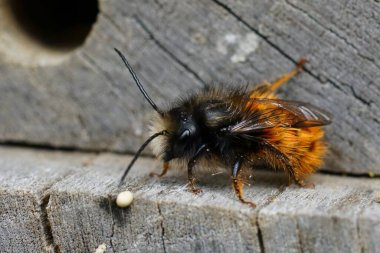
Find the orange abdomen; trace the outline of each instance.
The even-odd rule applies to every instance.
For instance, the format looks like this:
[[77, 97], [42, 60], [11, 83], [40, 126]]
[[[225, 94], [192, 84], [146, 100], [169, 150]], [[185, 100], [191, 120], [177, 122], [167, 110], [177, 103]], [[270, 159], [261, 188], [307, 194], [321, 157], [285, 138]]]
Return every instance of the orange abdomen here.
[[293, 168], [296, 179], [303, 179], [305, 176], [314, 172], [323, 165], [323, 159], [326, 153], [327, 148], [325, 143], [323, 140], [324, 132], [321, 127], [299, 128], [276, 127], [267, 129], [264, 132], [264, 138], [288, 158]]

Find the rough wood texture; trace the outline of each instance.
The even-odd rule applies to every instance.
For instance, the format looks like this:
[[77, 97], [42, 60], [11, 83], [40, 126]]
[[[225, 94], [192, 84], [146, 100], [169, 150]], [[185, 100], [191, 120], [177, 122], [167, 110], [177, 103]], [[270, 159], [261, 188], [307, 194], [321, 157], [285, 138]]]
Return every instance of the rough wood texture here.
[[380, 157], [377, 153], [380, 146], [380, 111], [379, 42], [380, 28], [378, 24], [380, 9], [379, 2], [325, 1], [312, 2], [291, 0], [285, 1], [234, 1], [225, 0], [191, 1], [160, 0], [156, 1], [101, 1], [97, 21], [83, 46], [66, 55], [42, 54], [41, 59], [22, 58], [23, 52], [16, 47], [13, 26], [9, 26], [4, 0], [0, 9], [0, 141], [98, 150], [135, 151], [144, 138], [151, 109], [134, 85], [131, 78], [112, 49], [118, 47], [124, 51], [151, 94], [160, 106], [166, 105], [168, 101], [214, 80], [239, 84], [248, 82], [257, 83], [263, 80], [273, 80], [282, 73], [291, 69], [298, 58], [305, 55], [309, 61], [305, 72], [287, 85], [283, 91], [284, 97], [308, 101], [332, 111], [335, 116], [333, 125], [329, 127], [327, 136], [330, 142], [331, 152], [326, 170], [361, 174], [371, 172], [380, 174]]
[[280, 174], [256, 172], [252, 187], [246, 187], [246, 196], [258, 203], [256, 210], [241, 204], [235, 198], [227, 175], [200, 175], [203, 193], [197, 196], [186, 191], [186, 177], [183, 172], [173, 171], [164, 179], [150, 178], [148, 172], [160, 169], [160, 165], [150, 159], [141, 159], [129, 176], [125, 188], [135, 192], [135, 199], [130, 208], [118, 209], [111, 198], [119, 191], [116, 186], [123, 169], [130, 157], [107, 154], [96, 155], [0, 148], [0, 244], [1, 252], [94, 252], [100, 245], [105, 244], [108, 252], [263, 252], [349, 252], [374, 253], [380, 251], [379, 237], [380, 204], [375, 201], [376, 195], [380, 190], [380, 180], [320, 175], [313, 176], [310, 180], [316, 184], [316, 189], [301, 189], [295, 186], [285, 187], [286, 179]]
[[1, 252], [54, 252], [51, 234], [51, 230], [46, 211], [50, 196], [47, 191], [53, 184], [69, 175], [81, 167], [81, 160], [82, 162], [94, 155], [82, 154], [71, 154], [67, 157], [61, 153], [37, 152], [24, 151], [0, 148], [0, 246]]

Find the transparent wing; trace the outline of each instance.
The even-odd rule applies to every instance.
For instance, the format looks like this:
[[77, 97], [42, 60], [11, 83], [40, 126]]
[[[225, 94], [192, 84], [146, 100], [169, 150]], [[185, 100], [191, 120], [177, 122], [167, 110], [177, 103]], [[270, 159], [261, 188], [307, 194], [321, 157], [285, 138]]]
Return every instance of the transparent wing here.
[[259, 131], [263, 129], [277, 127], [281, 127], [302, 128], [320, 126], [330, 124], [332, 118], [331, 114], [311, 104], [297, 101], [292, 101], [277, 99], [253, 99], [248, 101], [244, 110], [246, 110], [245, 116], [241, 121], [230, 127], [231, 133], [245, 133]]

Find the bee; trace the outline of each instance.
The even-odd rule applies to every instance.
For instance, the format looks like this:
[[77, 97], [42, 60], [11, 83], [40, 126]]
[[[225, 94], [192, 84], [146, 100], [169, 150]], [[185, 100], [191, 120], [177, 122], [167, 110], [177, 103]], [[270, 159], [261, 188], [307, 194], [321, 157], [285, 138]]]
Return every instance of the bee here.
[[331, 115], [327, 112], [308, 103], [279, 99], [275, 92], [282, 85], [294, 77], [302, 70], [305, 60], [301, 59], [293, 70], [283, 75], [272, 83], [264, 82], [247, 92], [247, 88], [225, 87], [207, 87], [191, 95], [172, 104], [171, 108], [167, 110], [160, 110], [149, 96], [140, 82], [136, 74], [124, 56], [119, 50], [115, 49], [129, 71], [142, 94], [156, 112], [152, 120], [151, 135], [141, 146], [126, 169], [120, 181], [120, 186], [135, 162], [147, 145], [151, 143], [153, 152], [163, 163], [162, 173], [150, 173], [159, 177], [164, 176], [173, 164], [187, 167], [188, 182], [187, 186], [190, 191], [196, 194], [202, 191], [195, 186], [196, 179], [193, 172], [196, 166], [220, 166], [230, 171], [234, 190], [237, 197], [242, 203], [255, 207], [254, 203], [245, 199], [243, 195], [244, 175], [251, 172], [256, 167], [266, 166], [276, 169], [285, 171], [291, 180], [301, 186], [308, 186], [304, 181], [306, 176], [313, 173], [323, 165], [323, 159], [327, 150], [322, 127], [331, 123]]

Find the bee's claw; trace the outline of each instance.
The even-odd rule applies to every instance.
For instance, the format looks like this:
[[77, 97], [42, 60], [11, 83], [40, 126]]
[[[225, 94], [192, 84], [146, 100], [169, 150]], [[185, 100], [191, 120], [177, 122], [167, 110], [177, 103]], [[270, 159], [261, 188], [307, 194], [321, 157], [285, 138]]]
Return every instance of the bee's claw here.
[[303, 188], [310, 189], [314, 189], [315, 187], [314, 183], [309, 182], [307, 183], [302, 180], [298, 180], [297, 179], [296, 184]]
[[245, 199], [239, 199], [241, 203], [248, 205], [253, 208], [256, 208], [256, 204], [254, 202], [243, 200]]
[[148, 174], [150, 175], [148, 176], [153, 177], [160, 177], [164, 176], [158, 173], [152, 172]]
[[204, 191], [202, 189], [198, 188], [193, 188], [189, 189], [192, 193], [196, 195], [201, 193]]
[[308, 61], [306, 58], [300, 58], [296, 64], [296, 68], [298, 69], [302, 69], [303, 67]]
[[189, 191], [197, 195], [197, 194], [202, 193], [202, 189], [198, 188], [197, 189], [194, 185], [194, 180], [189, 180], [188, 184], [187, 186]]

